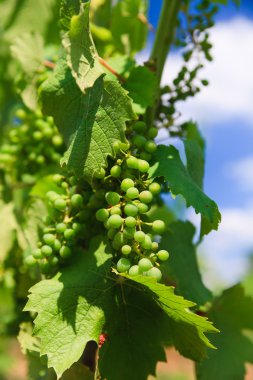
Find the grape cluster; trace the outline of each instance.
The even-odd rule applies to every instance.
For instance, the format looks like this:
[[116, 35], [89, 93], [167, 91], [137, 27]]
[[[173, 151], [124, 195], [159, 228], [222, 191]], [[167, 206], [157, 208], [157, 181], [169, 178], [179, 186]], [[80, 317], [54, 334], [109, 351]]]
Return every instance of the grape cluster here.
[[25, 261], [29, 267], [39, 264], [42, 274], [51, 275], [56, 272], [60, 265], [63, 265], [75, 252], [80, 251], [80, 248], [87, 248], [87, 241], [94, 235], [99, 233], [100, 225], [94, 216], [95, 212], [104, 202], [104, 191], [93, 192], [88, 183], [84, 181], [79, 181], [73, 176], [68, 179], [65, 177], [57, 174], [52, 178], [58, 187], [58, 191], [48, 191], [46, 195], [48, 206], [48, 215], [45, 221], [45, 227], [42, 232], [41, 240], [38, 242], [38, 246]]
[[60, 159], [64, 151], [64, 146], [63, 141], [54, 124], [52, 117], [43, 117], [40, 111], [32, 112], [21, 108], [16, 111], [13, 125], [10, 129], [6, 137], [5, 142], [2, 146], [0, 152], [0, 167], [2, 166], [7, 173], [15, 173], [16, 179], [21, 181], [24, 174], [36, 175], [38, 173], [51, 166], [59, 165]]

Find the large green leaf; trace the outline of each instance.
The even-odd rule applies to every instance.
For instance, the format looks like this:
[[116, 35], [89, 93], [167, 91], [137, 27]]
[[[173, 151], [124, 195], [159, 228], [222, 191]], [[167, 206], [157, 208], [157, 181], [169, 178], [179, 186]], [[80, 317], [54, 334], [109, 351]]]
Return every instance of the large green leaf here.
[[198, 186], [194, 181], [181, 161], [178, 150], [173, 146], [168, 146], [160, 145], [153, 156], [153, 160], [154, 164], [150, 167], [149, 174], [150, 178], [163, 177], [167, 182], [173, 194], [178, 195], [178, 194], [182, 195], [185, 199], [187, 207], [192, 206], [194, 207], [196, 213], [201, 213], [202, 219], [201, 235], [208, 234], [213, 229], [217, 230], [221, 217], [219, 210], [215, 202], [208, 197]]
[[62, 61], [57, 67], [53, 77], [43, 84], [41, 96], [44, 113], [54, 116], [55, 122], [69, 147], [62, 162], [72, 169], [79, 175], [83, 175], [90, 181], [96, 172], [107, 165], [107, 156], [114, 154], [113, 144], [117, 141], [126, 142], [124, 133], [125, 129], [125, 122], [135, 117], [131, 106], [131, 102], [126, 93], [116, 81], [103, 81], [103, 78], [98, 78], [93, 87], [87, 90], [86, 95], [81, 92], [65, 63]]
[[97, 342], [101, 333], [106, 332], [108, 337], [99, 354], [99, 368], [103, 378], [127, 380], [145, 380], [149, 374], [155, 374], [156, 363], [165, 359], [163, 345], [173, 340], [174, 344], [181, 353], [196, 360], [200, 359], [205, 355], [205, 346], [211, 346], [204, 334], [207, 331], [215, 331], [211, 323], [189, 311], [193, 303], [175, 295], [171, 287], [155, 283], [151, 280], [143, 277], [131, 279], [122, 278], [111, 272], [111, 263], [110, 247], [105, 244], [99, 236], [92, 240], [89, 251], [81, 253], [80, 260], [74, 263], [51, 280], [44, 280], [31, 288], [31, 293], [26, 309], [38, 314], [35, 320], [35, 335], [41, 339], [41, 354], [48, 354], [48, 366], [53, 366], [57, 373], [58, 377], [79, 359], [88, 341], [93, 340]]
[[221, 330], [221, 333], [215, 336], [213, 340], [218, 349], [216, 351], [210, 350], [208, 353], [208, 358], [197, 365], [197, 378], [200, 380], [229, 380], [233, 379], [237, 380], [241, 380], [245, 379], [246, 370], [245, 367], [246, 362], [253, 363], [253, 299], [249, 297], [245, 296], [243, 288], [238, 285], [227, 290], [219, 297], [215, 301], [208, 315], [214, 322], [217, 327]]
[[200, 305], [202, 305], [212, 298], [212, 294], [205, 286], [202, 281], [198, 266], [196, 254], [196, 248], [193, 243], [193, 239], [195, 232], [194, 226], [189, 222], [178, 221], [169, 225], [169, 229], [162, 235], [161, 248], [166, 249], [170, 252], [170, 259], [162, 265], [162, 271], [164, 271], [172, 283], [175, 284], [176, 292], [184, 297], [193, 301]]
[[63, 44], [67, 52], [67, 63], [71, 70], [73, 76], [82, 92], [85, 92], [87, 88], [92, 87], [95, 82], [103, 73], [101, 66], [99, 63], [97, 53], [91, 35], [89, 25], [89, 13], [90, 1], [85, 3], [81, 4], [79, 14], [72, 15], [70, 20], [69, 31], [65, 35], [63, 39]]
[[129, 96], [133, 99], [133, 108], [136, 113], [141, 114], [145, 113], [146, 109], [154, 103], [156, 92], [157, 85], [157, 81], [156, 77], [153, 72], [150, 71], [147, 67], [143, 66], [138, 66], [131, 70], [130, 74], [125, 84], [124, 83], [124, 88], [129, 92]]

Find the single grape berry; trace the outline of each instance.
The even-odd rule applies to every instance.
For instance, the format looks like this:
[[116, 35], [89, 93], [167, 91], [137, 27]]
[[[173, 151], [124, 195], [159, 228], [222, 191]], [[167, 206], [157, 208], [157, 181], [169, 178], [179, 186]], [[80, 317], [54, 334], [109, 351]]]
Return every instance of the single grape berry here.
[[113, 206], [110, 210], [110, 214], [113, 215], [118, 214], [116, 215], [121, 215], [122, 213], [121, 208], [117, 206]]
[[161, 234], [165, 231], [165, 227], [166, 227], [164, 222], [161, 220], [155, 220], [152, 225], [152, 229], [155, 234]]
[[115, 215], [111, 215], [108, 220], [108, 226], [111, 228], [119, 228], [122, 224], [123, 220], [121, 216], [116, 214]]
[[153, 195], [157, 195], [161, 192], [161, 188], [160, 184], [156, 182], [152, 182], [149, 186], [149, 190]]
[[145, 151], [152, 154], [153, 153], [157, 150], [157, 146], [154, 141], [150, 140], [146, 142], [145, 145]]
[[129, 269], [131, 265], [130, 261], [129, 260], [125, 258], [121, 258], [117, 263], [117, 268], [118, 272], [123, 273], [123, 272], [127, 272]]
[[117, 232], [113, 239], [113, 244], [112, 244], [114, 249], [118, 250], [119, 249], [124, 245], [126, 244], [126, 240], [122, 232]]
[[108, 210], [103, 208], [104, 209], [99, 209], [96, 213], [96, 219], [101, 222], [105, 222], [108, 218], [109, 216], [109, 212]]
[[133, 180], [129, 178], [125, 178], [121, 183], [121, 188], [125, 193], [129, 188], [134, 187], [134, 182]]
[[131, 169], [138, 169], [138, 159], [136, 157], [132, 156], [131, 155], [128, 159], [127, 157], [126, 164], [127, 162], [127, 167]]
[[55, 147], [60, 147], [63, 143], [62, 137], [58, 135], [56, 135], [52, 137], [52, 142]]
[[54, 206], [57, 210], [62, 211], [64, 211], [66, 207], [66, 202], [65, 200], [61, 198], [57, 198], [54, 202]]
[[140, 159], [138, 161], [138, 170], [143, 173], [146, 173], [149, 169], [149, 163], [147, 161]]
[[130, 216], [128, 216], [125, 220], [125, 224], [126, 226], [131, 228], [135, 227], [136, 223], [136, 219], [134, 217]]
[[152, 127], [148, 129], [147, 133], [147, 137], [151, 139], [153, 139], [157, 136], [158, 132], [158, 129], [154, 127]]
[[71, 249], [67, 246], [62, 246], [59, 253], [60, 253], [60, 255], [63, 259], [68, 258], [71, 254]]
[[138, 243], [139, 241], [139, 243], [144, 241], [145, 237], [145, 233], [142, 231], [136, 231], [134, 234], [134, 238]]
[[139, 190], [135, 187], [130, 187], [126, 192], [126, 196], [131, 199], [135, 199], [138, 198], [139, 194]]
[[133, 138], [133, 142], [136, 147], [140, 149], [144, 147], [146, 142], [147, 141], [145, 137], [141, 135], [137, 135]]
[[139, 198], [142, 203], [148, 204], [152, 202], [153, 198], [153, 196], [151, 192], [147, 190], [142, 191], [139, 195]]
[[128, 272], [130, 276], [136, 276], [140, 274], [139, 267], [138, 265], [134, 265], [130, 267], [129, 272]]
[[35, 259], [42, 259], [43, 257], [43, 255], [40, 248], [36, 248], [38, 249], [34, 249], [32, 253], [32, 254]]
[[133, 217], [137, 215], [138, 213], [138, 207], [136, 205], [129, 203], [127, 203], [124, 208], [124, 211], [127, 216], [133, 216]]
[[167, 261], [169, 257], [169, 252], [166, 250], [159, 250], [157, 254], [158, 258], [162, 261]]
[[127, 245], [123, 245], [121, 249], [122, 254], [125, 255], [129, 255], [131, 252], [131, 246]]
[[148, 212], [149, 208], [150, 207], [146, 204], [141, 202], [137, 205], [138, 209], [138, 210], [140, 214], [144, 214]]
[[95, 171], [93, 175], [94, 175], [95, 178], [99, 179], [103, 179], [105, 176], [105, 171], [102, 167], [101, 169]]
[[149, 235], [145, 235], [145, 237], [143, 241], [142, 240], [141, 245], [144, 249], [149, 250], [152, 248], [152, 240], [150, 236]]
[[75, 231], [71, 228], [67, 228], [64, 232], [64, 236], [66, 240], [70, 240], [74, 238], [75, 234]]
[[138, 263], [139, 269], [142, 272], [147, 271], [153, 267], [153, 265], [151, 261], [147, 258], [144, 258], [140, 259]]
[[133, 130], [138, 133], [142, 133], [146, 131], [147, 126], [145, 122], [141, 121], [137, 121], [137, 122], [133, 124]]
[[65, 229], [66, 231], [67, 225], [64, 223], [59, 223], [56, 225], [56, 229], [57, 233], [64, 233]]
[[136, 232], [135, 228], [127, 227], [123, 230], [123, 234], [126, 239], [132, 239], [134, 236], [135, 230]]
[[108, 238], [112, 240], [117, 232], [118, 231], [113, 228], [110, 228], [107, 233]]
[[83, 198], [81, 194], [76, 194], [72, 195], [72, 196], [70, 201], [72, 206], [72, 207], [77, 208], [81, 208], [83, 204]]
[[154, 267], [150, 269], [147, 272], [147, 276], [157, 279], [155, 280], [158, 282], [160, 281], [162, 277], [162, 273], [161, 272], [158, 268]]
[[37, 263], [36, 259], [31, 255], [30, 255], [26, 257], [25, 259], [25, 263], [29, 268], [30, 266], [30, 268], [35, 266]]
[[157, 242], [152, 242], [152, 250], [156, 252], [158, 250], [158, 246], [159, 246]]
[[48, 245], [43, 245], [41, 249], [41, 251], [44, 257], [48, 257], [52, 255], [53, 251], [53, 249]]
[[59, 199], [59, 194], [55, 193], [57, 192], [52, 191], [48, 191], [46, 194], [46, 197], [49, 201], [54, 202], [58, 197]]
[[120, 195], [118, 193], [114, 192], [110, 192], [112, 191], [108, 192], [107, 192], [105, 196], [107, 203], [112, 206], [117, 205], [120, 201]]
[[43, 240], [46, 244], [51, 246], [52, 245], [53, 245], [55, 238], [56, 237], [52, 234], [46, 233], [48, 234], [44, 234], [43, 236]]
[[115, 178], [119, 178], [121, 174], [121, 167], [119, 165], [115, 165], [111, 168], [110, 172], [111, 176]]

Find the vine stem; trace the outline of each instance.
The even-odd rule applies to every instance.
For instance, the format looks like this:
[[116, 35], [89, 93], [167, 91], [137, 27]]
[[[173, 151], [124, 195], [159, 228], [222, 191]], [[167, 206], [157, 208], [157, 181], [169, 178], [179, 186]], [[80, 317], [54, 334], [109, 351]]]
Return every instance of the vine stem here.
[[153, 123], [159, 100], [160, 94], [160, 84], [166, 60], [172, 44], [176, 28], [177, 20], [177, 16], [179, 12], [181, 4], [181, 0], [163, 0], [158, 26], [155, 39], [149, 60], [149, 64], [150, 66], [156, 74], [157, 82], [156, 97], [153, 106], [148, 109], [146, 115], [146, 120], [149, 125]]

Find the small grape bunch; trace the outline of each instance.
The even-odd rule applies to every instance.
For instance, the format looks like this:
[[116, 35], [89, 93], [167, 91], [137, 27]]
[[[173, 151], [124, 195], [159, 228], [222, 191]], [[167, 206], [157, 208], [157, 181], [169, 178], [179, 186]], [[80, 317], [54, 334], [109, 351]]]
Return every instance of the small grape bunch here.
[[73, 176], [68, 180], [64, 177], [60, 175], [54, 175], [54, 182], [59, 186], [59, 191], [50, 191], [45, 194], [48, 202], [48, 215], [45, 222], [45, 227], [42, 232], [41, 240], [38, 243], [38, 247], [32, 253], [32, 255], [26, 258], [26, 265], [31, 266], [38, 264], [43, 274], [51, 275], [57, 271], [60, 265], [64, 264], [75, 252], [87, 247], [86, 240], [95, 234], [98, 233], [100, 226], [94, 217], [94, 209], [103, 204], [104, 193], [99, 192], [94, 193], [86, 182], [79, 183]]
[[156, 127], [152, 127], [148, 128], [146, 123], [142, 121], [136, 121], [132, 126], [132, 127], [134, 134], [132, 140], [132, 147], [136, 150], [134, 151], [135, 155], [139, 155], [140, 158], [146, 161], [150, 161], [152, 157], [152, 154], [156, 151], [157, 147], [157, 146], [154, 140], [158, 133], [158, 129]]
[[5, 142], [1, 148], [0, 153], [0, 167], [1, 164], [5, 165], [5, 169], [10, 173], [14, 170], [16, 171], [17, 180], [22, 180], [22, 176], [25, 174], [35, 175], [45, 167], [58, 165], [61, 157], [64, 151], [64, 145], [63, 140], [54, 124], [52, 117], [43, 117], [40, 111], [32, 112], [21, 108], [16, 111], [12, 127], [10, 129], [6, 137]]
[[[160, 184], [156, 182], [150, 183], [146, 189], [144, 183], [139, 184], [131, 178], [124, 178], [121, 182], [119, 192], [110, 191], [106, 193], [105, 197], [108, 207], [99, 209], [96, 213], [96, 219], [103, 223], [108, 232], [107, 234], [118, 259], [116, 267], [119, 273], [127, 273], [132, 276], [139, 275], [150, 276], [160, 282], [162, 275], [159, 267], [159, 261], [166, 261], [170, 255], [167, 251], [158, 249], [159, 245], [154, 238], [157, 235], [161, 235], [165, 230], [165, 224], [162, 220], [157, 220], [151, 223], [146, 222], [142, 219], [148, 211], [155, 195], [159, 194], [161, 190]], [[131, 156], [126, 160], [128, 168], [140, 170], [145, 164], [145, 169], [150, 165], [145, 161]], [[117, 179], [121, 175], [121, 171], [113, 165], [110, 174], [117, 175]], [[129, 160], [132, 161], [129, 167]]]

